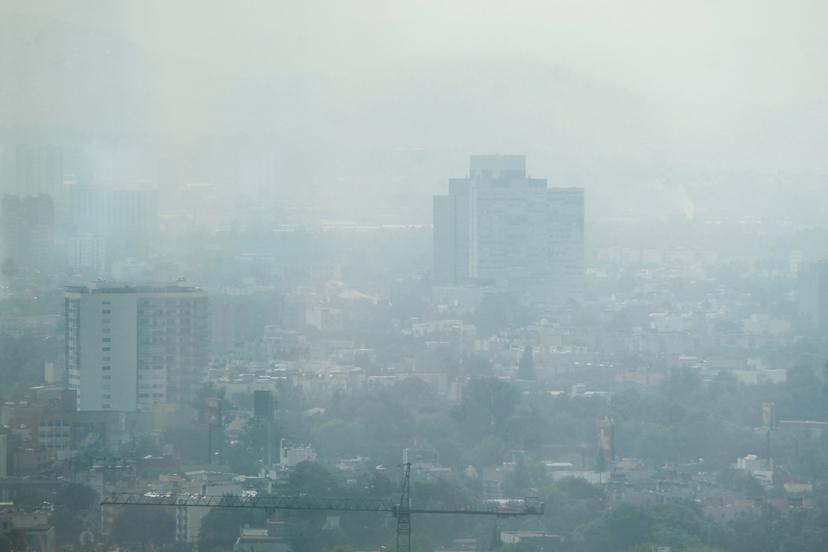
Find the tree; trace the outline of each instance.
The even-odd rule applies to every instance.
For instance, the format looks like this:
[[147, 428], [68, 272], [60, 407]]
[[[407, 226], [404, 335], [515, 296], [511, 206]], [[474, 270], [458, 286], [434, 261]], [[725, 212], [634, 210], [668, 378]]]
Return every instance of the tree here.
[[126, 506], [118, 515], [114, 521], [112, 535], [113, 541], [119, 545], [126, 546], [137, 544], [152, 544], [158, 546], [165, 544], [170, 544], [174, 542], [176, 525], [174, 516], [169, 510], [157, 507], [135, 506]]
[[314, 462], [306, 461], [298, 464], [288, 478], [288, 494], [296, 496], [300, 496], [304, 495], [316, 497], [330, 497], [336, 494], [337, 489], [337, 485], [330, 473], [323, 466]]
[[475, 440], [479, 440], [487, 437], [506, 438], [505, 431], [509, 426], [508, 422], [514, 411], [518, 401], [518, 389], [512, 384], [492, 378], [482, 378], [473, 380], [467, 385], [461, 402], [453, 413], [454, 418], [460, 422], [468, 436]]
[[262, 526], [265, 522], [265, 513], [257, 509], [233, 508], [219, 508], [212, 509], [202, 520], [199, 537], [199, 549], [206, 552], [231, 550], [235, 541], [239, 535], [240, 529], [243, 525]]
[[463, 358], [462, 363], [463, 371], [468, 375], [472, 377], [480, 377], [491, 376], [493, 372], [492, 364], [489, 359], [479, 354], [470, 354]]
[[536, 314], [525, 306], [520, 304], [514, 296], [507, 294], [492, 294], [486, 296], [478, 306], [471, 320], [477, 328], [479, 334], [485, 338], [496, 333], [501, 329], [507, 327], [524, 327], [536, 319]]
[[763, 496], [765, 491], [760, 482], [753, 476], [749, 473], [733, 468], [726, 468], [720, 472], [717, 478], [722, 487], [738, 492], [751, 497]]
[[81, 532], [89, 525], [88, 518], [96, 513], [99, 499], [97, 493], [92, 489], [84, 485], [70, 483], [60, 488], [55, 496], [53, 521], [57, 540], [60, 544], [78, 544]]
[[613, 543], [620, 549], [627, 548], [646, 541], [652, 529], [653, 523], [652, 516], [646, 509], [628, 505], [624, 505], [612, 508], [606, 517], [607, 526]]
[[533, 352], [533, 348], [527, 345], [524, 349], [519, 362], [517, 377], [523, 380], [534, 380], [535, 378]]
[[11, 334], [5, 334], [0, 337], [0, 395], [0, 400], [19, 399], [29, 387], [35, 385], [42, 380], [44, 362], [53, 361], [61, 356], [62, 342], [50, 336], [43, 337], [32, 334], [17, 335]]

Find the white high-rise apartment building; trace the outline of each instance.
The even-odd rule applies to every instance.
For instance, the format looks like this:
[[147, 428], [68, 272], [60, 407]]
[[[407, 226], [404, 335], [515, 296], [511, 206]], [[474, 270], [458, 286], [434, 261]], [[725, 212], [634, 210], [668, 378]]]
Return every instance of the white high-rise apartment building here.
[[584, 194], [581, 188], [549, 188], [545, 179], [526, 177], [525, 156], [487, 156], [471, 156], [469, 177], [449, 180], [449, 194], [434, 197], [434, 279], [437, 284], [452, 285], [482, 283], [543, 298], [564, 298], [578, 295], [582, 290], [584, 267]]
[[143, 410], [180, 405], [192, 397], [206, 369], [208, 359], [209, 323], [207, 295], [200, 289], [183, 285], [151, 286], [99, 285], [67, 287], [65, 303], [66, 333], [66, 364], [70, 389], [77, 390], [79, 410], [90, 411], [107, 410], [126, 411]]

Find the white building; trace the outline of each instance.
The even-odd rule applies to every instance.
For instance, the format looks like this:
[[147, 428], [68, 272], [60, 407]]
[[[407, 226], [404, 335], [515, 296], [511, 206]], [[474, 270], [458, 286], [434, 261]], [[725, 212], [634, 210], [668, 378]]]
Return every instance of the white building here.
[[772, 460], [761, 459], [757, 455], [749, 454], [744, 457], [737, 458], [736, 468], [745, 472], [756, 478], [763, 486], [768, 487], [773, 484], [773, 476], [774, 468]]
[[283, 468], [292, 468], [304, 461], [315, 461], [317, 457], [316, 453], [311, 445], [295, 445], [283, 438], [280, 441], [280, 466]]
[[509, 290], [527, 292], [537, 297], [563, 297], [580, 295], [584, 273], [584, 194], [581, 188], [548, 188], [546, 180], [526, 177], [525, 156], [510, 155], [506, 156], [471, 156], [469, 178], [449, 180], [449, 195], [434, 196], [434, 281], [443, 285], [462, 285], [471, 282], [485, 283]]
[[134, 286], [100, 284], [92, 287], [80, 286], [67, 288], [65, 305], [66, 315], [66, 364], [70, 388], [78, 392], [78, 410], [104, 410], [133, 411], [180, 404], [191, 396], [197, 386], [206, 367], [209, 335], [207, 295], [197, 288], [180, 285], [158, 286]]

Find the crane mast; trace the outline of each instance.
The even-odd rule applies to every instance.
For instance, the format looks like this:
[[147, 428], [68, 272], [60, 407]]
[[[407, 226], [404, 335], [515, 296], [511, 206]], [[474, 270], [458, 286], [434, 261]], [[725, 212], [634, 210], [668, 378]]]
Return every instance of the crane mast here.
[[404, 471], [399, 504], [396, 513], [396, 552], [411, 552], [411, 515], [410, 492], [410, 475], [411, 463], [407, 461], [404, 465]]

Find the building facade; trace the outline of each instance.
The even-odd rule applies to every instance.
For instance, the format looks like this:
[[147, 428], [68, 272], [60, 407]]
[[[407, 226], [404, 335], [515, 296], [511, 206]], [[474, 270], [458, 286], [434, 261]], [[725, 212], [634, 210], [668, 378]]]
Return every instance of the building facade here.
[[548, 188], [546, 180], [527, 177], [524, 156], [471, 156], [469, 177], [449, 180], [449, 194], [434, 197], [434, 281], [439, 285], [459, 286], [474, 283], [486, 284], [539, 297], [567, 297], [579, 295], [583, 284], [584, 264], [584, 191], [579, 188]]
[[16, 144], [14, 148], [13, 165], [13, 172], [7, 182], [4, 191], [9, 194], [24, 196], [48, 195], [57, 201], [60, 195], [63, 182], [64, 171], [63, 154], [58, 146], [43, 144]]
[[78, 392], [78, 410], [104, 410], [133, 411], [180, 405], [192, 397], [206, 369], [209, 344], [209, 323], [207, 294], [197, 288], [181, 285], [157, 286], [115, 286], [102, 284], [94, 287], [67, 287], [65, 306], [66, 328], [66, 363], [70, 388]]
[[5, 195], [0, 205], [0, 256], [4, 260], [9, 260], [14, 268], [24, 273], [39, 272], [46, 272], [53, 268], [54, 260], [54, 208], [52, 199], [49, 195], [27, 196]]
[[103, 275], [106, 271], [106, 253], [105, 240], [102, 236], [88, 235], [79, 235], [70, 237], [67, 241], [67, 258], [69, 267], [73, 270], [83, 273], [88, 273], [98, 275]]
[[108, 187], [75, 184], [67, 188], [67, 228], [70, 235], [104, 237], [111, 258], [115, 254], [121, 257], [142, 257], [158, 237], [159, 224], [158, 190]]
[[800, 271], [797, 295], [797, 306], [800, 317], [812, 328], [822, 331], [828, 330], [828, 259], [808, 264]]

